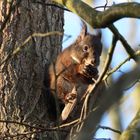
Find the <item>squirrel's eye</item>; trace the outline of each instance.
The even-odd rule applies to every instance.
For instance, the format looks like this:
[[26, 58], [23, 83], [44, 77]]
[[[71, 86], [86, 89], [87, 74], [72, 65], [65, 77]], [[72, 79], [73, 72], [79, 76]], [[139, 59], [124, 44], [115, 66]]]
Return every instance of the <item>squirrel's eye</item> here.
[[89, 46], [88, 45], [84, 45], [83, 50], [83, 52], [87, 52], [89, 48]]

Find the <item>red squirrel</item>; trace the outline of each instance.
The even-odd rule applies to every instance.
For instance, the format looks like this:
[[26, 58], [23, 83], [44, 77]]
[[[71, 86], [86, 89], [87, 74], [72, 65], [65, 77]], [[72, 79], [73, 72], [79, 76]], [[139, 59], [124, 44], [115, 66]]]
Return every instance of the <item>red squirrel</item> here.
[[[53, 104], [54, 105], [50, 105], [49, 110], [50, 113], [52, 113], [51, 117], [56, 118], [56, 114], [57, 114], [56, 110], [56, 106], [54, 101], [56, 96], [58, 102], [59, 108], [60, 113], [62, 118], [60, 119], [65, 120], [66, 120], [71, 111], [65, 116], [66, 113], [61, 114], [61, 112], [63, 112], [64, 107], [69, 103], [69, 100], [76, 98], [78, 99], [81, 98], [89, 84], [94, 83], [94, 79], [98, 79], [98, 68], [97, 68], [100, 62], [100, 56], [102, 51], [101, 34], [102, 33], [98, 33], [98, 35], [89, 34], [87, 31], [87, 27], [84, 23], [82, 30], [80, 34], [74, 43], [62, 51], [58, 56], [56, 60], [56, 62], [51, 64], [49, 70], [49, 83], [47, 88], [49, 88], [49, 94], [48, 92], [50, 99], [49, 99]], [[74, 88], [75, 88], [77, 95], [72, 94]]]

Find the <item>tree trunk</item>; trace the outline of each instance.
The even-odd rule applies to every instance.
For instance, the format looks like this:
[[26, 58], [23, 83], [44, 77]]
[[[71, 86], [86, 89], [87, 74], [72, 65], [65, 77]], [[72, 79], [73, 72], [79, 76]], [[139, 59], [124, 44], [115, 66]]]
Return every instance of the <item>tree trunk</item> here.
[[[50, 124], [50, 120], [48, 119], [46, 97], [44, 93], [42, 93], [45, 69], [49, 64], [57, 55], [61, 51], [62, 38], [61, 34], [63, 33], [63, 11], [55, 7], [46, 6], [45, 3], [51, 3], [51, 0], [41, 0], [37, 3], [33, 0], [11, 0], [11, 3], [6, 0], [0, 2], [0, 22], [1, 26], [0, 39], [1, 46], [0, 51], [0, 116], [0, 139], [32, 139], [54, 139], [55, 135], [53, 136], [42, 128], [47, 128]], [[52, 33], [52, 35], [47, 36], [47, 34], [42, 37], [42, 34], [51, 32], [53, 31], [59, 31], [60, 33]], [[41, 34], [33, 34], [35, 33], [43, 33]]]

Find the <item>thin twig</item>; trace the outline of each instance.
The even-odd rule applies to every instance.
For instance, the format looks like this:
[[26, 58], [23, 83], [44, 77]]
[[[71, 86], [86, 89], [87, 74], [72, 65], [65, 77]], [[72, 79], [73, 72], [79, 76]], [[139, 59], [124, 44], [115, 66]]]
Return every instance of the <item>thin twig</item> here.
[[135, 56], [135, 52], [128, 43], [125, 39], [119, 32], [116, 27], [112, 24], [113, 25], [111, 25], [108, 27], [116, 37], [117, 39], [121, 41], [122, 44], [129, 56], [131, 56], [131, 59], [132, 57], [135, 61], [136, 63], [138, 60], [139, 59]]
[[[9, 120], [0, 120], [0, 123], [5, 123], [9, 124], [7, 123], [11, 124], [15, 124], [22, 125], [26, 127], [28, 127], [32, 129], [37, 129], [45, 131], [56, 131], [58, 128], [58, 126], [54, 127], [48, 128], [39, 127], [30, 125], [26, 123], [20, 122]], [[71, 122], [60, 125], [59, 128], [63, 128], [68, 127], [79, 122], [79, 119], [77, 119]], [[64, 130], [60, 129], [63, 131], [66, 131]]]
[[57, 127], [55, 128], [46, 128], [34, 126], [30, 125], [26, 123], [20, 122], [9, 120], [0, 120], [0, 123], [15, 124], [21, 125], [27, 127], [28, 127], [32, 129], [37, 129], [45, 131], [53, 131], [57, 129]]
[[[63, 128], [68, 127], [79, 122], [79, 119], [77, 119], [71, 122], [60, 125], [59, 128]], [[53, 127], [53, 129], [58, 129], [58, 127]]]
[[129, 87], [128, 87], [123, 90], [126, 91], [130, 89], [134, 86], [139, 82], [140, 82], [140, 79], [135, 80]]
[[95, 9], [104, 8], [102, 9], [106, 8], [110, 8], [112, 6], [107, 6], [107, 4], [105, 8], [105, 6], [97, 6], [93, 8], [93, 9], [97, 10]]
[[69, 40], [72, 36], [70, 35], [64, 34], [65, 38], [66, 37], [63, 41], [62, 43], [64, 43]]
[[106, 9], [108, 2], [108, 0], [106, 0], [106, 4], [104, 6], [104, 11]]
[[[125, 60], [121, 62], [118, 66], [111, 70], [107, 72], [103, 79], [104, 80], [106, 81], [109, 76], [118, 70], [119, 70], [122, 65], [123, 65], [133, 57], [129, 56], [125, 59]], [[136, 57], [137, 56], [140, 56], [140, 51], [139, 50], [135, 52]]]
[[97, 129], [102, 128], [100, 129], [105, 129], [110, 130], [116, 133], [120, 134], [123, 133], [119, 130], [114, 129], [110, 127], [98, 125], [97, 128]]
[[59, 8], [66, 11], [71, 12], [71, 11], [66, 8], [63, 7], [58, 5], [59, 4], [49, 3], [45, 3], [37, 1], [32, 3], [39, 4], [47, 6], [51, 6], [54, 7]]
[[8, 54], [3, 60], [0, 64], [0, 66], [4, 63], [5, 63], [11, 58], [18, 54], [24, 47], [32, 38], [33, 37], [47, 37], [53, 35], [62, 35], [64, 34], [58, 31], [51, 31], [53, 32], [43, 33], [34, 33], [28, 37], [27, 36], [27, 40], [26, 38], [25, 41], [19, 46], [17, 46], [17, 48]]

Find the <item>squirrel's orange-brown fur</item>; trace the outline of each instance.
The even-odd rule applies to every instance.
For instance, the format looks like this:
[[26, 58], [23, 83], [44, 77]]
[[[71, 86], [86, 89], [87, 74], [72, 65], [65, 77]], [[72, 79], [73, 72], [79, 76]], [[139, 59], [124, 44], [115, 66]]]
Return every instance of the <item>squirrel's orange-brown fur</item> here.
[[[57, 94], [58, 102], [61, 107], [60, 106], [60, 110], [61, 112], [65, 104], [67, 104], [67, 97], [69, 93], [71, 93], [74, 86], [77, 87], [77, 94], [78, 94], [77, 98], [81, 98], [85, 91], [87, 87], [90, 83], [94, 83], [93, 79], [97, 79], [98, 75], [98, 71], [97, 66], [98, 68], [100, 56], [102, 51], [101, 36], [100, 34], [96, 35], [92, 35], [88, 33], [87, 34], [87, 29], [86, 25], [85, 25], [82, 30], [76, 41], [71, 45], [59, 54], [56, 60], [56, 62], [51, 64], [48, 74], [50, 82], [48, 85], [49, 92], [46, 94], [50, 94], [51, 98], [52, 98], [56, 95], [53, 94]], [[50, 107], [50, 110], [53, 114], [56, 110], [54, 105], [52, 109]]]

